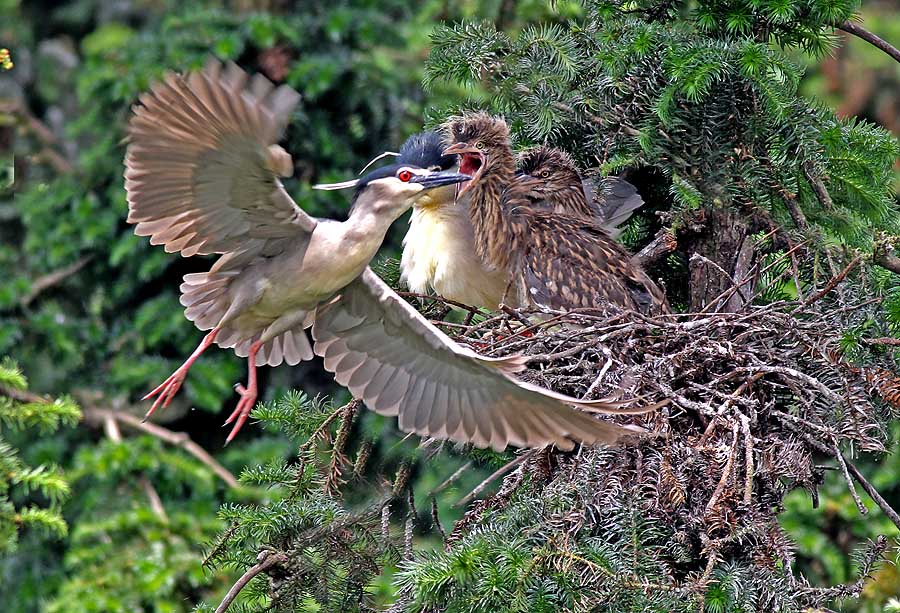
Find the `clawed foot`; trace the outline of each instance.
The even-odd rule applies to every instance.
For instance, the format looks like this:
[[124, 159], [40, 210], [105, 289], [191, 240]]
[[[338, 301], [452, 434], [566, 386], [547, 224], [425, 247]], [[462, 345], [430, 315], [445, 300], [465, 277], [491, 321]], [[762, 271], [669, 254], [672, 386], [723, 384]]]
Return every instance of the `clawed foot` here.
[[241, 397], [235, 409], [223, 425], [227, 425], [233, 421], [235, 421], [233, 428], [226, 440], [226, 445], [230, 443], [240, 430], [246, 421], [256, 402], [257, 396], [257, 391], [255, 386], [251, 385], [249, 389], [240, 384], [236, 384], [234, 389], [239, 393]]
[[161, 384], [142, 398], [142, 400], [147, 400], [155, 396], [158, 396], [151, 407], [145, 415], [144, 420], [148, 419], [160, 405], [164, 408], [168, 407], [174, 396], [179, 390], [185, 380], [187, 373], [187, 369], [183, 370], [180, 368], [173, 373]]

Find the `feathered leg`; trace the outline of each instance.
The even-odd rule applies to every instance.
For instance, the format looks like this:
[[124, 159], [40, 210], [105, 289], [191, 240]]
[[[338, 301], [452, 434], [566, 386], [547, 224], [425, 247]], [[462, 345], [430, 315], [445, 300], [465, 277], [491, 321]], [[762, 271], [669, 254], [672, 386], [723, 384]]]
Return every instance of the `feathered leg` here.
[[258, 390], [257, 385], [257, 373], [256, 358], [259, 351], [265, 343], [261, 340], [252, 344], [249, 349], [248, 360], [248, 383], [246, 389], [242, 384], [238, 384], [234, 387], [241, 397], [235, 409], [223, 425], [227, 425], [236, 419], [235, 425], [226, 440], [226, 445], [231, 442], [243, 426], [255, 404], [257, 397]]
[[200, 344], [186, 361], [161, 384], [142, 398], [142, 400], [146, 400], [158, 395], [153, 404], [146, 414], [144, 419], [149, 418], [160, 405], [164, 408], [168, 406], [173, 398], [180, 388], [191, 366], [199, 357], [214, 341], [221, 327], [216, 327], [211, 330], [203, 339]]

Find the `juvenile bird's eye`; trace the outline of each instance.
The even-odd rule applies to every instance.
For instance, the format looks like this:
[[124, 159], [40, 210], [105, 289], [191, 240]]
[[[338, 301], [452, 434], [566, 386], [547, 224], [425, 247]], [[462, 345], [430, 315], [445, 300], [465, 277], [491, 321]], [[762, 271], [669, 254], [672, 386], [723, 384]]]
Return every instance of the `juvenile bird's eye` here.
[[547, 178], [550, 176], [550, 172], [546, 170], [545, 170], [541, 172], [540, 175], [543, 178]]
[[480, 150], [480, 149], [484, 149], [484, 145], [483, 142], [479, 141], [475, 143], [475, 147]]
[[412, 176], [412, 173], [408, 170], [402, 170], [397, 174], [397, 178], [404, 182], [409, 182]]

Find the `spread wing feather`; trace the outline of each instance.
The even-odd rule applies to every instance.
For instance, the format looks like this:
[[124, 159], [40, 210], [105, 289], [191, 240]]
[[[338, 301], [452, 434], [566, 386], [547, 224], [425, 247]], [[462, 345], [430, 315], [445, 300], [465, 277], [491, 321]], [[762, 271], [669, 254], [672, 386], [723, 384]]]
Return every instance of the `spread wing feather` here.
[[248, 76], [232, 63], [224, 69], [215, 61], [200, 72], [183, 75], [170, 74], [141, 97], [129, 126], [125, 179], [129, 208], [128, 221], [136, 224], [135, 234], [151, 237], [151, 244], [164, 244], [167, 252], [179, 252], [186, 257], [197, 254], [250, 253], [254, 255], [283, 248], [289, 238], [310, 233], [317, 222], [301, 210], [285, 191], [276, 173], [289, 176], [292, 169], [289, 155], [276, 145], [300, 96], [287, 86], [276, 88], [259, 74], [248, 83]]
[[588, 202], [596, 209], [598, 222], [613, 238], [617, 238], [622, 231], [623, 224], [630, 218], [634, 211], [643, 206], [644, 202], [634, 185], [618, 177], [605, 177], [589, 174], [581, 181]]
[[635, 431], [591, 417], [567, 405], [579, 405], [599, 412], [620, 413], [642, 413], [654, 408], [621, 409], [622, 404], [608, 400], [582, 401], [516, 380], [511, 374], [524, 366], [523, 357], [487, 358], [457, 344], [430, 323], [398, 296], [368, 268], [359, 278], [344, 289], [339, 299], [319, 309], [312, 330], [315, 352], [323, 357], [326, 369], [335, 373], [335, 379], [379, 414], [398, 416], [400, 429], [500, 450], [510, 444], [529, 447], [554, 444], [563, 449], [571, 449], [575, 442], [612, 444]]

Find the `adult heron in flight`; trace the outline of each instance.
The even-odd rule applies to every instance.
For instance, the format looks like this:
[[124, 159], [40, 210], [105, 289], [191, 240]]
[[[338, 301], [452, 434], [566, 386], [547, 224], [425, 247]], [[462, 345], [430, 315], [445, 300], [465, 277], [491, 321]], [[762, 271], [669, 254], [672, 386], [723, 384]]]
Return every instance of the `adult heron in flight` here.
[[[137, 234], [182, 255], [219, 255], [209, 272], [185, 275], [181, 288], [186, 317], [207, 334], [189, 359], [145, 398], [157, 397], [148, 414], [168, 404], [181, 386], [193, 362], [214, 343], [248, 359], [248, 384], [236, 386], [241, 398], [226, 423], [235, 422], [228, 441], [242, 428], [257, 398], [257, 365], [295, 364], [318, 353], [337, 381], [374, 411], [399, 418], [400, 429], [501, 450], [508, 444], [527, 447], [553, 444], [568, 450], [577, 442], [610, 444], [633, 431], [573, 409], [572, 404], [595, 412], [640, 413], [655, 407], [628, 409], [608, 400], [582, 401], [517, 380], [512, 374], [524, 368], [525, 357], [487, 358], [457, 344], [424, 319], [368, 268], [391, 223], [432, 190], [468, 179], [467, 175], [398, 163], [373, 171], [353, 183], [356, 191], [349, 218], [344, 222], [310, 217], [295, 204], [278, 178], [293, 174], [293, 160], [277, 143], [300, 96], [285, 85], [276, 89], [261, 75], [251, 79], [232, 63], [225, 69], [215, 61], [202, 71], [183, 76], [171, 74], [141, 97], [130, 124], [125, 177], [130, 220]], [[305, 331], [310, 328], [314, 343], [311, 347]]]

